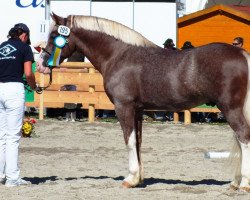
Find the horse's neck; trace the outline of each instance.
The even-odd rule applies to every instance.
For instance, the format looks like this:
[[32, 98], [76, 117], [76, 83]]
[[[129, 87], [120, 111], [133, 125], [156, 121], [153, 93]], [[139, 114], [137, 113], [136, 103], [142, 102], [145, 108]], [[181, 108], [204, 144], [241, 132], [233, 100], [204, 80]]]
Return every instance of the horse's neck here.
[[119, 53], [119, 45], [125, 45], [121, 42], [116, 40], [112, 37], [107, 35], [104, 33], [85, 30], [80, 30], [76, 35], [77, 37], [76, 44], [79, 49], [83, 52], [88, 59], [96, 68], [98, 70], [102, 73], [104, 73], [105, 69], [105, 63], [109, 62], [110, 60], [114, 55], [115, 54]]

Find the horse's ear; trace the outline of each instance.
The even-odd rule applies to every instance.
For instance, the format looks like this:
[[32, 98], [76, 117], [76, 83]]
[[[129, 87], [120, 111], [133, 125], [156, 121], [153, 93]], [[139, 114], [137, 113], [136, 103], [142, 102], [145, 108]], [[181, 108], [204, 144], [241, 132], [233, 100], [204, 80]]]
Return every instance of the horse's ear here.
[[53, 12], [52, 11], [51, 17], [56, 24], [59, 25], [63, 24], [64, 20], [63, 22], [63, 18], [57, 15]]

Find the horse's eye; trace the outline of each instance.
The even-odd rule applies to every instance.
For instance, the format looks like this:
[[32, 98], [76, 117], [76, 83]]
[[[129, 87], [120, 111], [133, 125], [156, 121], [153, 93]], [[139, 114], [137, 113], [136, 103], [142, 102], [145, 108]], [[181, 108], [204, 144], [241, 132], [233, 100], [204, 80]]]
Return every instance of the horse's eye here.
[[58, 35], [54, 33], [53, 32], [50, 36], [51, 39], [55, 39], [57, 36]]

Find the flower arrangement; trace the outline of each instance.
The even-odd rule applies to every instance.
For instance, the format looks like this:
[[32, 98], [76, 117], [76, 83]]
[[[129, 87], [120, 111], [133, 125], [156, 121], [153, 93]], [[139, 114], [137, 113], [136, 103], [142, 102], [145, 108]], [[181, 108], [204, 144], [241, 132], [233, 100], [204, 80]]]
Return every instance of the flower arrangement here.
[[35, 133], [34, 129], [34, 125], [37, 121], [33, 118], [26, 118], [25, 120], [24, 118], [22, 129], [22, 136], [25, 137], [30, 137], [32, 136], [30, 135]]

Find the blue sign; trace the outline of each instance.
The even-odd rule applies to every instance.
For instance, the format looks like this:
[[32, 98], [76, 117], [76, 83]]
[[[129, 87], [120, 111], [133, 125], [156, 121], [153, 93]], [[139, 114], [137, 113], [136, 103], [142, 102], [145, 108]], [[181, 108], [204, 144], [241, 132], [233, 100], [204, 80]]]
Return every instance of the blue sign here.
[[40, 6], [40, 7], [44, 8], [45, 6], [45, 0], [16, 0], [16, 5], [21, 8], [25, 8], [30, 7], [36, 8]]

